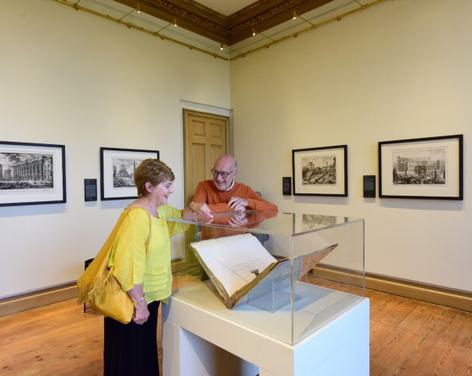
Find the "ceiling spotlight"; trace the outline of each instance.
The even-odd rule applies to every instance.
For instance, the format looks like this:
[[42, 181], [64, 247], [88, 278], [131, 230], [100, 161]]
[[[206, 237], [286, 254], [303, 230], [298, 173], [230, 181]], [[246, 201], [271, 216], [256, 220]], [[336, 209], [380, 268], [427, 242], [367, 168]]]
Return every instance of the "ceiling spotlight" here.
[[173, 26], [176, 27], [178, 26], [177, 23], [176, 19], [174, 19], [174, 22]]
[[256, 34], [256, 32], [254, 28], [252, 30], [252, 36], [255, 36]]
[[224, 48], [223, 44], [221, 44], [219, 49], [221, 50], [219, 51], [223, 51], [224, 49]]
[[137, 14], [141, 14], [140, 6], [138, 2], [137, 4], [137, 9], [136, 7], [137, 13]]
[[296, 20], [297, 18], [297, 14], [295, 10], [293, 12], [292, 20]]

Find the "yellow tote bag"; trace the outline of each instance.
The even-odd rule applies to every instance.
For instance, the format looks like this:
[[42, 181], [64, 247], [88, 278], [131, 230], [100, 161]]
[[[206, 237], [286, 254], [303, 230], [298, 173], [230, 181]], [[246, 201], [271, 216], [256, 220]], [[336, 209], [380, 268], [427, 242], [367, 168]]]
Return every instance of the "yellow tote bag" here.
[[[108, 267], [108, 263], [117, 233], [127, 213], [123, 213], [119, 219], [107, 240], [97, 255], [77, 281], [79, 292], [78, 302], [82, 304], [86, 302], [91, 305], [103, 315], [125, 324], [131, 321], [134, 310], [133, 304], [127, 292], [122, 289], [119, 283], [113, 275], [113, 270]], [[151, 234], [151, 220], [149, 217], [149, 231], [146, 243], [146, 254]]]

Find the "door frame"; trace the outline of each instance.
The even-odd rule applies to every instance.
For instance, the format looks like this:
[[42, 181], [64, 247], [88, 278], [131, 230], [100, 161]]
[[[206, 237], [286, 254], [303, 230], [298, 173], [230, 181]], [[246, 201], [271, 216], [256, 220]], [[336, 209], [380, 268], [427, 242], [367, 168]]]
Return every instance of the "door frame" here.
[[184, 206], [187, 205], [186, 199], [191, 192], [187, 192], [187, 186], [186, 181], [188, 177], [188, 170], [185, 161], [186, 161], [186, 157], [185, 153], [186, 149], [185, 144], [186, 137], [185, 122], [185, 113], [191, 113], [204, 116], [206, 117], [219, 119], [224, 118], [228, 120], [226, 132], [226, 153], [231, 155], [233, 151], [232, 138], [233, 140], [232, 133], [231, 122], [231, 118], [227, 116], [223, 115], [204, 112], [191, 109], [183, 108], [182, 111], [183, 147], [184, 174]]

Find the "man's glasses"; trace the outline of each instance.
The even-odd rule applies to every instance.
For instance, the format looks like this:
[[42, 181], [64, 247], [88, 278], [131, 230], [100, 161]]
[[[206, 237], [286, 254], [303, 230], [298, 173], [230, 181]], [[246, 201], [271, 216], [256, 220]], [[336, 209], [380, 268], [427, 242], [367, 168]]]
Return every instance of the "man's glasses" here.
[[211, 172], [214, 178], [218, 178], [216, 177], [220, 176], [224, 179], [226, 179], [229, 175], [233, 173], [235, 171], [219, 171], [215, 169], [214, 170], [212, 167]]

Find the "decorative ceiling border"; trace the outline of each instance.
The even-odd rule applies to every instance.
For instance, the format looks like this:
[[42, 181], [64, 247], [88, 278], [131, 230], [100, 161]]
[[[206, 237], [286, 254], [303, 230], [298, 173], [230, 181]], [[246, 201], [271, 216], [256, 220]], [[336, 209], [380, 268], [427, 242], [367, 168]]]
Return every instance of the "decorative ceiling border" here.
[[[199, 52], [227, 61], [232, 61], [246, 56], [253, 53], [267, 48], [292, 38], [296, 38], [300, 35], [313, 30], [330, 23], [341, 21], [343, 18], [384, 2], [388, 0], [376, 0], [367, 4], [362, 4], [355, 0], [359, 4], [358, 8], [342, 13], [320, 22], [315, 22], [312, 18], [310, 21], [306, 20], [298, 14], [298, 17], [302, 19], [307, 24], [306, 28], [278, 38], [267, 38], [267, 43], [242, 51], [237, 51], [229, 47], [229, 51], [237, 53], [232, 56], [224, 56], [214, 51], [210, 51], [196, 46], [167, 36], [157, 31], [153, 31], [141, 26], [136, 25], [123, 19], [126, 17], [117, 18], [105, 13], [102, 13], [96, 10], [85, 7], [79, 4], [80, 0], [51, 0], [70, 7], [78, 11], [83, 11], [125, 26], [130, 29], [134, 29], [158, 38], [169, 41]], [[184, 1], [192, 1], [190, 0], [181, 0]]]
[[[233, 61], [237, 59], [246, 57], [248, 55], [256, 52], [262, 50], [269, 48], [274, 45], [278, 44], [289, 39], [296, 38], [300, 35], [314, 30], [331, 23], [335, 22], [339, 22], [346, 17], [380, 4], [388, 0], [374, 0], [373, 2], [366, 4], [360, 4], [359, 2], [359, 7], [352, 10], [347, 11], [343, 13], [319, 22], [303, 20], [309, 25], [303, 29], [276, 39], [268, 38], [268, 42], [261, 45], [257, 47], [252, 48], [246, 51], [238, 53], [238, 54], [229, 58], [230, 61]], [[303, 17], [299, 17], [303, 19]]]
[[162, 40], [166, 40], [186, 47], [192, 50], [195, 50], [214, 57], [217, 58], [228, 61], [230, 59], [210, 51], [195, 46], [167, 36], [162, 34], [157, 31], [153, 31], [141, 26], [136, 25], [123, 19], [123, 17], [119, 18], [111, 16], [111, 15], [99, 12], [90, 8], [85, 7], [79, 4], [77, 0], [51, 0], [61, 4], [66, 5], [78, 11], [82, 11], [108, 20], [125, 26], [130, 29], [134, 29], [159, 38]]
[[229, 38], [228, 45], [232, 45], [250, 37], [256, 33], [260, 33], [291, 19], [296, 15], [300, 15], [314, 9], [323, 6], [333, 0], [291, 0], [287, 1], [281, 0], [260, 0], [246, 7], [228, 17], [228, 30]]
[[113, 0], [120, 3], [171, 23], [174, 23], [185, 29], [230, 47], [234, 44], [289, 20], [295, 15], [299, 15], [324, 5], [333, 0], [260, 0], [227, 17], [192, 0]]
[[228, 45], [229, 37], [227, 30], [227, 18], [211, 9], [199, 4], [192, 0], [113, 0], [117, 2], [168, 22], [176, 24], [180, 27], [205, 37], [223, 44]]

